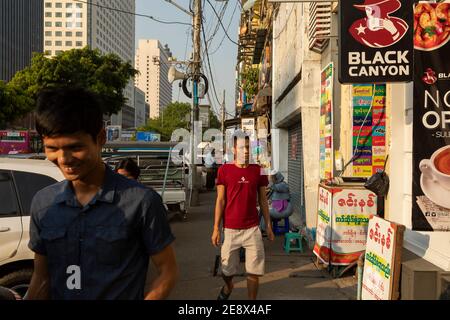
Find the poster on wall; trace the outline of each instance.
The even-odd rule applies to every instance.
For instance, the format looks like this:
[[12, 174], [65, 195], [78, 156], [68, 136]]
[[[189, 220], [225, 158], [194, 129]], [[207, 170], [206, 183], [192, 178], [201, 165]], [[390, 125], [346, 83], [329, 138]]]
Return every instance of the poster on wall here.
[[347, 0], [339, 2], [339, 39], [346, 39], [339, 44], [339, 82], [344, 83], [370, 83], [411, 81], [413, 77], [413, 14], [412, 10], [413, 0]]
[[375, 85], [369, 84], [359, 84], [352, 86], [353, 128], [353, 136], [352, 149], [355, 156], [352, 164], [354, 177], [370, 177], [378, 171], [383, 170], [386, 156], [386, 84], [380, 84]]
[[403, 238], [405, 227], [388, 221], [376, 216], [372, 216], [369, 221], [367, 242], [366, 247], [361, 296], [363, 300], [397, 300], [399, 297], [399, 287], [401, 260], [401, 252], [403, 244]]
[[333, 63], [331, 63], [325, 68], [324, 68], [321, 74], [321, 93], [320, 116], [320, 180], [329, 180], [333, 178], [333, 143], [332, 139], [333, 125], [333, 103], [332, 99], [333, 95]]
[[[414, 54], [415, 58], [413, 130], [413, 184], [412, 229], [422, 231], [450, 231], [450, 89], [450, 34], [448, 30], [450, 26], [450, 1], [435, 3], [418, 3], [415, 7], [415, 21]], [[428, 17], [432, 17], [432, 21], [426, 22]]]

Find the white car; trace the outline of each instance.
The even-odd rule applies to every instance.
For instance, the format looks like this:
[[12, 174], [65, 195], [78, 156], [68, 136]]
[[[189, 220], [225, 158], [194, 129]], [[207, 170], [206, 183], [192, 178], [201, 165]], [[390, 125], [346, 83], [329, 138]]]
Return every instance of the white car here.
[[34, 254], [28, 247], [29, 237], [29, 232], [30, 210], [31, 202], [36, 192], [51, 184], [64, 180], [64, 177], [58, 168], [52, 163], [46, 160], [32, 160], [0, 158], [0, 286], [6, 287], [15, 290], [22, 296], [26, 293], [32, 275]]

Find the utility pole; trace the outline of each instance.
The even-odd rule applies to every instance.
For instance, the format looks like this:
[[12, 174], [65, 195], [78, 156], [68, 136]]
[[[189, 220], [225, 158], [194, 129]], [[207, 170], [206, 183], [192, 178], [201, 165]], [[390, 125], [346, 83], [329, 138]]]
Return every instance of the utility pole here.
[[223, 92], [222, 115], [222, 126], [221, 126], [223, 142], [222, 145], [222, 156], [224, 159], [226, 150], [226, 146], [225, 125], [225, 89]]
[[191, 206], [197, 206], [199, 203], [199, 190], [197, 168], [196, 162], [197, 142], [198, 137], [195, 137], [195, 122], [199, 120], [199, 109], [198, 86], [200, 81], [201, 59], [201, 35], [202, 13], [201, 0], [194, 0], [193, 30], [193, 71], [192, 69], [193, 77], [193, 102], [191, 128], [191, 167], [192, 187]]

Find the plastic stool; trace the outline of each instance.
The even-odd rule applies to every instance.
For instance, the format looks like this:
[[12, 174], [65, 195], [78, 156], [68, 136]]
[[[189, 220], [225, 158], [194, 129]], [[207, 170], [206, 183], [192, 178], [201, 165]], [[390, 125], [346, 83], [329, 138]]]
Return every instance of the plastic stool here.
[[281, 235], [289, 232], [289, 218], [287, 217], [288, 218], [284, 218], [284, 224], [281, 228], [278, 224], [278, 223], [280, 220], [281, 219], [272, 220], [272, 225], [273, 233], [276, 235]]
[[[303, 238], [301, 234], [292, 232], [290, 232], [285, 234], [284, 244], [283, 247], [286, 253], [290, 253], [292, 251], [298, 251], [303, 252], [302, 242], [302, 238]], [[291, 240], [295, 240], [295, 244], [291, 247]]]

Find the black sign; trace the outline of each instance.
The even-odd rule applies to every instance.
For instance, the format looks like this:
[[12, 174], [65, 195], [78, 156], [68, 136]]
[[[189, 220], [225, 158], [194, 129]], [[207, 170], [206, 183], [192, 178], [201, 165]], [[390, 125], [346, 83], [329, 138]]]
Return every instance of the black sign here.
[[450, 231], [450, 88], [450, 31], [450, 3], [420, 3], [415, 7], [414, 54], [414, 94], [413, 127], [413, 182], [412, 229], [424, 231]]
[[407, 82], [413, 80], [413, 0], [344, 0], [339, 2], [339, 13], [340, 17], [339, 34], [340, 41], [339, 46], [339, 82], [344, 83], [372, 83], [395, 82]]

